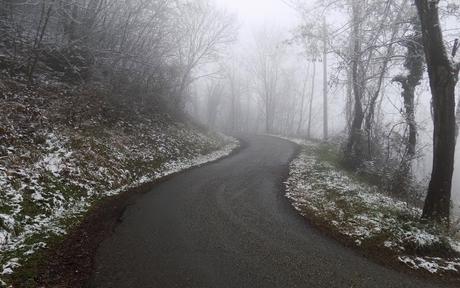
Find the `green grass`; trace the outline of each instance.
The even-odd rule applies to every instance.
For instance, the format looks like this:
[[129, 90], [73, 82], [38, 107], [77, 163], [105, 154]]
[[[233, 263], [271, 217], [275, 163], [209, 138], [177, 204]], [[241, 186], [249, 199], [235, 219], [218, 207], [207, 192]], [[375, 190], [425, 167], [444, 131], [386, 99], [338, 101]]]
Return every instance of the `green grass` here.
[[[1, 255], [0, 259], [8, 259], [15, 258], [25, 259], [25, 261], [21, 261], [21, 267], [15, 269], [14, 274], [3, 278], [9, 283], [15, 283], [22, 287], [37, 287], [36, 281], [40, 268], [44, 266], [48, 260], [47, 257], [47, 250], [56, 248], [65, 239], [65, 235], [56, 235], [51, 233], [35, 235], [27, 239], [25, 245], [31, 245], [39, 242], [43, 242], [47, 243], [47, 249], [39, 249], [33, 254], [25, 258], [23, 249]], [[64, 203], [72, 205], [72, 199], [78, 199], [82, 196], [86, 196], [87, 191], [80, 187], [69, 182], [69, 178], [57, 177], [47, 171], [39, 177], [39, 181], [40, 185], [43, 189], [42, 194], [45, 199], [38, 202], [31, 197], [33, 191], [27, 191], [23, 195], [21, 219], [16, 220], [24, 221], [26, 216], [32, 217], [37, 215], [51, 213], [51, 209], [46, 206], [45, 203], [52, 205], [52, 197], [56, 190], [64, 197]], [[81, 173], [78, 177], [97, 181], [97, 190], [109, 187], [109, 183], [103, 179], [95, 179], [95, 175], [85, 174], [85, 166], [90, 162], [110, 170], [111, 175], [117, 173], [111, 165], [110, 158], [110, 148], [101, 142], [76, 140], [71, 142], [73, 150], [81, 149], [89, 143], [92, 150], [98, 154], [98, 159], [91, 158], [88, 154], [81, 164]], [[130, 183], [136, 178], [159, 169], [166, 162], [172, 160], [165, 157], [158, 157], [151, 161], [146, 161], [142, 159], [126, 159], [126, 161], [116, 163], [118, 167], [130, 171], [130, 177], [118, 177], [111, 190]], [[181, 157], [190, 157], [200, 154], [206, 154], [217, 149], [213, 144], [205, 145], [201, 143], [190, 146], [186, 143], [179, 147], [180, 152], [187, 151], [186, 155], [181, 155]], [[84, 219], [87, 214], [82, 214], [64, 218], [60, 220], [59, 227], [64, 227], [68, 230], [77, 225]], [[107, 197], [99, 196], [95, 195], [94, 199], [88, 199], [92, 207], [96, 207], [101, 201], [105, 201]], [[0, 205], [0, 211], [10, 212], [10, 207], [4, 207]], [[22, 227], [16, 227], [18, 233], [22, 232]], [[21, 183], [17, 183], [18, 188]], [[93, 208], [88, 209], [90, 212]], [[4, 223], [0, 222], [0, 226]]]
[[[37, 288], [37, 282], [38, 273], [41, 267], [46, 264], [48, 260], [47, 257], [48, 250], [57, 247], [63, 240], [65, 236], [63, 235], [48, 234], [46, 235], [37, 235], [29, 239], [27, 242], [31, 243], [46, 242], [48, 247], [45, 249], [39, 249], [33, 254], [28, 257], [26, 261], [22, 262], [20, 267], [15, 270], [13, 274], [8, 277], [10, 278], [4, 279], [10, 283], [15, 283], [17, 286], [14, 287], [31, 288]], [[8, 255], [11, 257], [16, 257], [22, 256], [18, 254], [16, 255]]]
[[326, 162], [331, 164], [332, 165], [337, 167], [341, 166], [342, 158], [340, 153], [335, 145], [329, 144], [319, 144], [318, 146], [314, 147], [310, 147], [310, 149], [313, 149], [312, 153], [315, 153], [317, 158], [322, 162]]
[[[37, 282], [38, 276], [49, 260], [47, 257], [49, 252], [58, 248], [61, 243], [65, 240], [66, 235], [57, 235], [53, 233], [45, 233], [47, 234], [34, 235], [26, 240], [25, 244], [32, 245], [41, 242], [45, 242], [47, 246], [43, 249], [39, 249], [25, 259], [25, 261], [21, 262], [21, 266], [16, 269], [13, 274], [8, 277], [4, 277], [7, 283], [15, 283], [15, 287], [30, 288], [36, 288], [38, 284]], [[92, 206], [87, 212], [61, 219], [59, 226], [64, 227], [69, 231], [74, 227], [78, 226], [85, 217], [92, 211], [93, 207], [97, 207], [100, 202], [105, 200], [108, 198], [101, 198], [93, 201]], [[23, 258], [22, 253], [25, 251], [19, 250], [1, 256], [3, 256], [8, 259], [15, 258]]]
[[0, 214], [6, 214], [8, 215], [12, 213], [13, 212], [12, 207], [8, 206], [4, 201], [3, 202], [1, 198], [0, 199]]
[[36, 216], [42, 214], [46, 214], [46, 210], [43, 209], [39, 204], [39, 202], [32, 199], [30, 192], [28, 193], [24, 193], [23, 196], [23, 200], [21, 204], [22, 210], [22, 216], [29, 216], [31, 217]]
[[[307, 155], [313, 156], [316, 160], [311, 168], [315, 171], [314, 175], [306, 170], [304, 178], [312, 187], [312, 191], [322, 191], [322, 198], [308, 197], [308, 205], [302, 205], [307, 215], [322, 219], [321, 221], [332, 230], [343, 233], [339, 231], [355, 231], [356, 225], [364, 225], [373, 232], [369, 236], [362, 238], [362, 245], [366, 247], [384, 247], [383, 243], [389, 239], [404, 239], [404, 233], [418, 229], [438, 236], [440, 240], [421, 247], [416, 246], [414, 241], [403, 241], [402, 245], [404, 252], [410, 255], [417, 255], [447, 257], [454, 257], [458, 254], [452, 248], [449, 242], [448, 234], [444, 230], [427, 223], [420, 222], [420, 216], [411, 209], [406, 210], [387, 205], [369, 204], [361, 200], [352, 188], [349, 192], [346, 186], [329, 185], [331, 180], [328, 175], [329, 169], [340, 171], [354, 183], [362, 186], [365, 191], [367, 186], [370, 193], [378, 193], [388, 197], [389, 193], [385, 193], [379, 186], [374, 176], [363, 173], [357, 173], [347, 168], [343, 163], [343, 157], [338, 147], [328, 144], [319, 144], [315, 146], [305, 146], [301, 152]], [[356, 215], [363, 215], [372, 219], [390, 218], [396, 221], [395, 225], [384, 224], [380, 232], [372, 229], [373, 222], [364, 221], [357, 224], [355, 219]], [[335, 208], [331, 210], [328, 206], [333, 204]], [[335, 220], [339, 225], [332, 224]]]
[[356, 172], [346, 165], [343, 154], [340, 152], [340, 148], [333, 144], [323, 143], [315, 147], [311, 147], [310, 149], [314, 149], [309, 153], [313, 153], [321, 162], [325, 162], [330, 164], [336, 168], [345, 172], [347, 176], [351, 177], [357, 181], [363, 183], [374, 186], [379, 186], [381, 183], [380, 176], [362, 172]]

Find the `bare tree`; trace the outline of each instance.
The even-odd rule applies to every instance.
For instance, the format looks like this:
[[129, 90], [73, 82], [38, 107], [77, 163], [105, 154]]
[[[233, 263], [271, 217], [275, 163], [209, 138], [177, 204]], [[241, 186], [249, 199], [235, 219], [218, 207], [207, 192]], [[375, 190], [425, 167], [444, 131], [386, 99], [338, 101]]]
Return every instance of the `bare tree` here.
[[323, 50], [323, 60], [322, 58], [323, 64], [323, 139], [327, 141], [328, 135], [328, 63], [328, 58], [327, 60], [328, 54], [328, 32], [325, 18], [323, 18], [322, 34]]
[[313, 67], [312, 72], [311, 78], [312, 76], [311, 85], [311, 90], [309, 100], [309, 110], [308, 115], [307, 134], [307, 138], [310, 139], [312, 138], [311, 133], [312, 118], [313, 110], [313, 103], [315, 88], [316, 68], [316, 62], [314, 59], [312, 63]]
[[354, 105], [353, 119], [345, 152], [345, 157], [348, 157], [347, 162], [353, 166], [356, 166], [356, 159], [360, 158], [362, 154], [361, 148], [362, 126], [364, 118], [364, 113], [362, 105], [364, 81], [361, 71], [363, 70], [361, 66], [362, 64], [362, 45], [360, 36], [361, 30], [361, 24], [362, 10], [358, 1], [352, 1], [351, 11], [352, 27], [351, 38], [352, 47], [351, 72], [353, 85]]
[[299, 119], [296, 131], [296, 135], [300, 135], [300, 131], [302, 127], [303, 123], [304, 112], [305, 102], [307, 94], [307, 88], [308, 80], [310, 69], [311, 64], [310, 61], [309, 62], [307, 58], [307, 65], [305, 79], [304, 79], [300, 97], [301, 97], [301, 101], [299, 115]]
[[438, 1], [420, 0], [415, 0], [416, 5], [422, 28], [423, 41], [430, 82], [432, 97], [434, 128], [433, 140], [434, 146], [433, 153], [433, 168], [427, 195], [424, 206], [422, 218], [448, 225], [449, 221], [451, 196], [452, 178], [454, 167], [454, 159], [456, 140], [455, 97], [455, 87], [457, 83], [460, 67], [459, 63], [453, 64], [452, 56], [455, 56], [456, 48], [455, 46], [451, 56], [444, 43], [438, 9]]
[[221, 80], [219, 81], [211, 81], [208, 85], [206, 98], [207, 96], [207, 124], [211, 127], [215, 127], [216, 123], [217, 115], [224, 96], [224, 91], [225, 87]]
[[[367, 108], [367, 113], [365, 119], [365, 130], [368, 138], [367, 141], [368, 150], [367, 148], [368, 159], [373, 159], [373, 153], [372, 146], [374, 141], [373, 136], [373, 129], [376, 105], [378, 100], [381, 95], [381, 92], [385, 77], [388, 72], [390, 63], [395, 53], [395, 43], [399, 37], [399, 33], [401, 30], [401, 24], [408, 8], [409, 0], [403, 0], [400, 7], [398, 7], [392, 12], [391, 2], [390, 0], [384, 10], [388, 16], [384, 17], [379, 25], [380, 26], [377, 31], [381, 31], [385, 47], [381, 48], [379, 52], [382, 54], [379, 65], [376, 72], [374, 72], [376, 76], [376, 81], [372, 88], [369, 98]], [[388, 32], [388, 39], [386, 39], [384, 29], [380, 28], [384, 25], [385, 21], [391, 23], [391, 28]]]
[[349, 166], [355, 169], [360, 167], [365, 160], [372, 161], [379, 159], [380, 150], [379, 137], [375, 132], [379, 127], [375, 127], [375, 117], [384, 84], [396, 51], [396, 44], [405, 30], [403, 20], [407, 12], [408, 0], [374, 1], [363, 2], [352, 0], [350, 4], [350, 30], [349, 42], [350, 52], [343, 52], [343, 48], [335, 48], [334, 52], [343, 60], [347, 73], [347, 78], [353, 82], [348, 91], [353, 94], [353, 101], [347, 100], [348, 108], [353, 102], [352, 117], [347, 142], [345, 146], [345, 159]]
[[48, 4], [48, 1], [42, 0], [41, 2], [41, 6], [40, 19], [36, 29], [36, 33], [34, 39], [32, 49], [32, 55], [30, 59], [29, 64], [27, 75], [29, 82], [32, 82], [32, 78], [39, 58], [41, 45], [52, 13], [55, 5], [55, 1], [50, 1]]
[[280, 84], [280, 76], [282, 68], [282, 60], [284, 52], [283, 44], [279, 36], [271, 31], [269, 32], [267, 28], [256, 35], [255, 40], [256, 49], [255, 50], [253, 70], [256, 77], [256, 82], [257, 92], [264, 106], [263, 111], [265, 115], [265, 125], [264, 129], [266, 133], [272, 133], [276, 110], [276, 100], [279, 92]]
[[241, 130], [242, 122], [240, 118], [242, 115], [241, 99], [242, 95], [245, 91], [244, 86], [245, 81], [242, 76], [243, 72], [240, 66], [241, 66], [240, 59], [234, 54], [232, 54], [229, 60], [225, 64], [224, 70], [224, 74], [227, 84], [230, 96], [229, 119], [229, 125], [228, 129], [233, 132], [238, 132]]
[[325, 15], [322, 12], [319, 17], [310, 12], [306, 5], [309, 1], [295, 0], [289, 0], [285, 1], [294, 6], [300, 13], [304, 22], [296, 38], [300, 38], [301, 44], [304, 48], [306, 52], [316, 59], [321, 57], [323, 73], [322, 85], [323, 95], [323, 117], [322, 121], [323, 127], [323, 139], [327, 141], [328, 135], [328, 77], [328, 55], [330, 52], [329, 33]]
[[221, 49], [235, 40], [236, 34], [234, 18], [230, 15], [217, 9], [207, 0], [197, 0], [177, 4], [177, 21], [174, 37], [176, 44], [174, 51], [175, 61], [180, 68], [179, 75], [179, 81], [174, 94], [176, 105], [180, 106], [184, 99], [184, 93], [187, 87], [197, 79], [207, 75], [194, 75], [194, 71], [199, 67], [216, 61], [220, 55]]

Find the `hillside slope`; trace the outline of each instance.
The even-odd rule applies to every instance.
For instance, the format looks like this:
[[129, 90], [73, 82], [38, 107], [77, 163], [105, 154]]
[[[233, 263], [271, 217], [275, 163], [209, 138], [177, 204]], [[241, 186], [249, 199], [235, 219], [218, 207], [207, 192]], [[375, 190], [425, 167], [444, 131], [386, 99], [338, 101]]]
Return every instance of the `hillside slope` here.
[[45, 83], [39, 86], [28, 87], [19, 79], [13, 80], [0, 80], [0, 182], [0, 285], [7, 285], [11, 275], [28, 257], [47, 245], [48, 241], [56, 236], [65, 234], [69, 227], [77, 223], [83, 214], [97, 201], [111, 195], [117, 194], [132, 186], [151, 181], [168, 174], [227, 155], [237, 146], [236, 140], [208, 131], [186, 120], [181, 121], [165, 112], [164, 105], [158, 102], [139, 105], [114, 101], [107, 91], [97, 87], [74, 88], [61, 83]]

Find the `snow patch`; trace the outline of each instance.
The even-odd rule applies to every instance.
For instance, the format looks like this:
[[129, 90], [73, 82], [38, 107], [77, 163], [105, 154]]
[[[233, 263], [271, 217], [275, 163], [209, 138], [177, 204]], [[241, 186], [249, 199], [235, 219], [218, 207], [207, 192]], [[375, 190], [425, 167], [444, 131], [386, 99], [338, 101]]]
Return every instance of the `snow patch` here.
[[[206, 134], [191, 127], [170, 125], [164, 134], [165, 127], [153, 124], [148, 127], [136, 127], [137, 131], [143, 131], [145, 139], [134, 139], [134, 135], [126, 135], [120, 132], [131, 124], [120, 121], [119, 128], [112, 131], [105, 131], [108, 137], [83, 137], [71, 139], [57, 131], [45, 134], [46, 139], [31, 156], [27, 149], [8, 147], [9, 157], [22, 160], [14, 166], [5, 166], [0, 162], [0, 225], [0, 286], [5, 286], [6, 278], [26, 259], [37, 251], [44, 248], [49, 237], [66, 234], [67, 223], [87, 211], [96, 200], [109, 196], [118, 194], [132, 187], [199, 165], [227, 156], [240, 144], [236, 139], [222, 135]], [[217, 149], [221, 149], [204, 155], [200, 154], [203, 149]], [[132, 163], [141, 163], [137, 170], [131, 168]]]
[[294, 208], [306, 216], [313, 216], [323, 221], [333, 229], [352, 240], [357, 246], [361, 246], [366, 242], [393, 251], [396, 255], [400, 255], [399, 260], [414, 269], [424, 269], [432, 273], [438, 273], [448, 271], [457, 271], [460, 266], [460, 258], [443, 259], [434, 257], [405, 255], [408, 251], [428, 249], [445, 246], [447, 241], [454, 250], [459, 251], [460, 247], [460, 240], [446, 235], [436, 234], [435, 230], [428, 226], [420, 223], [421, 209], [411, 206], [407, 203], [393, 198], [384, 194], [376, 187], [361, 182], [351, 174], [320, 158], [318, 153], [319, 145], [307, 141], [287, 139], [302, 145], [302, 151], [290, 164], [289, 178], [286, 182], [286, 196], [291, 202]]

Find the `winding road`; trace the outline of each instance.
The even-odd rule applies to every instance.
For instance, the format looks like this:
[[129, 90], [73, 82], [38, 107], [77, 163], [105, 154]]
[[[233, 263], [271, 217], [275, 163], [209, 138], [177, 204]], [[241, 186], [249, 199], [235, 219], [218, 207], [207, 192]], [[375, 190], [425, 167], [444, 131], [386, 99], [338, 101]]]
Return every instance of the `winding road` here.
[[296, 150], [296, 146], [290, 142], [266, 136], [252, 136], [245, 139], [248, 145], [235, 155], [205, 166], [189, 170], [157, 185], [151, 192], [144, 195], [134, 204], [128, 207], [112, 236], [104, 241], [99, 248], [90, 287], [158, 288], [181, 287], [214, 288], [241, 287], [393, 287], [437, 287], [426, 282], [381, 266], [359, 255], [309, 226], [303, 218], [296, 213], [284, 197], [282, 182], [287, 178], [288, 164]]

